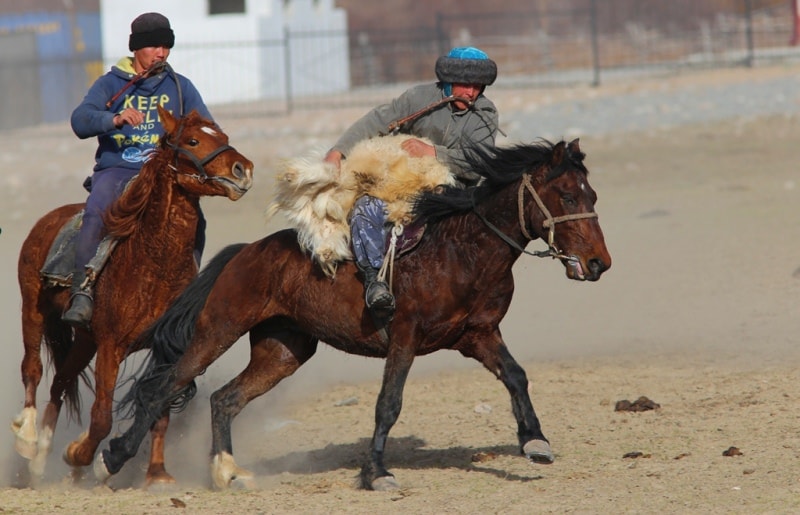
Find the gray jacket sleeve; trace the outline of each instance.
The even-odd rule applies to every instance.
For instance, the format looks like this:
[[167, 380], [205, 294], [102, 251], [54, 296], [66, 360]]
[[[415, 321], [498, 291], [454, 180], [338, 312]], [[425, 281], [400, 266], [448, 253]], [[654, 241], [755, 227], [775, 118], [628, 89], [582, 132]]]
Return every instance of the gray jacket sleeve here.
[[412, 114], [413, 101], [410, 89], [389, 103], [381, 105], [373, 109], [359, 119], [349, 128], [345, 132], [334, 145], [333, 149], [337, 150], [346, 156], [357, 142], [362, 140], [388, 134], [388, 124]]

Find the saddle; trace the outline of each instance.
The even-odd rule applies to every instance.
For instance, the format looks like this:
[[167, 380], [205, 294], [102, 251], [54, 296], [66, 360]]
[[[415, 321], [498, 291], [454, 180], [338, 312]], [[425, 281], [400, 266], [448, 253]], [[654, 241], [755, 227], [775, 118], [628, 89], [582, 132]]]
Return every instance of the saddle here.
[[[46, 287], [69, 287], [72, 282], [72, 275], [74, 270], [76, 249], [76, 238], [82, 223], [83, 211], [80, 211], [63, 225], [52, 244], [40, 273]], [[93, 282], [100, 273], [117, 243], [116, 239], [106, 236], [101, 242], [95, 255], [87, 266], [87, 274]]]
[[[395, 245], [395, 259], [413, 251], [419, 243], [424, 235], [426, 224], [425, 220], [415, 219], [410, 224], [403, 226], [403, 232], [397, 237]], [[386, 242], [386, 251], [389, 251], [392, 236], [390, 233]]]

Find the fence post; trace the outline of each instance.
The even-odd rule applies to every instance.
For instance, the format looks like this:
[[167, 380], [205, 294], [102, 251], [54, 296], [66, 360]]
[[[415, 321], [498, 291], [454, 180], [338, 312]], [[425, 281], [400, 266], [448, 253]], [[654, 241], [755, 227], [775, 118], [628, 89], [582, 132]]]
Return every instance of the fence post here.
[[293, 110], [292, 81], [292, 71], [291, 52], [290, 45], [291, 41], [290, 30], [288, 26], [284, 26], [284, 32], [283, 45], [284, 49], [285, 83], [285, 88], [286, 108], [287, 114], [291, 114]]
[[754, 49], [752, 14], [752, 0], [744, 0], [746, 13], [746, 27], [747, 49], [746, 66], [753, 67], [755, 58]]
[[597, 5], [597, 0], [591, 0], [590, 5], [590, 18], [591, 40], [593, 64], [593, 80], [592, 85], [596, 87], [600, 85], [600, 64], [598, 36]]
[[444, 15], [440, 12], [436, 12], [436, 28], [437, 42], [439, 49], [439, 55], [445, 55], [449, 50], [449, 39], [444, 31]]

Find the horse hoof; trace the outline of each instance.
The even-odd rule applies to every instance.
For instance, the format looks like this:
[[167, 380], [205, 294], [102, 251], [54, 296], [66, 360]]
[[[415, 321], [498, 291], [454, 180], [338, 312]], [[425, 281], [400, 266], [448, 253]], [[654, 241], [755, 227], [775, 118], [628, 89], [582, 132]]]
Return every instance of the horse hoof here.
[[95, 477], [100, 483], [104, 483], [110, 478], [111, 474], [107, 467], [106, 467], [103, 455], [103, 452], [99, 452], [96, 457], [93, 464], [93, 470]]
[[175, 480], [167, 474], [167, 477], [160, 477], [156, 479], [152, 479], [150, 478], [146, 479], [145, 489], [151, 493], [167, 493], [177, 491], [178, 486]]
[[171, 486], [175, 485], [176, 481], [163, 467], [155, 467], [156, 471], [148, 471], [146, 475], [145, 486], [148, 490], [164, 491], [164, 489], [169, 490]]
[[398, 490], [400, 486], [396, 479], [392, 476], [384, 476], [376, 479], [372, 481], [370, 485], [372, 490], [377, 491], [387, 491]]
[[531, 460], [533, 463], [542, 464], [552, 464], [554, 461], [554, 456], [548, 442], [544, 440], [532, 440], [523, 445], [523, 452], [527, 458]]
[[14, 448], [19, 455], [28, 460], [33, 460], [37, 456], [38, 452], [38, 446], [36, 440], [32, 441], [25, 440], [21, 438], [18, 434], [15, 440]]
[[214, 456], [211, 465], [211, 473], [213, 486], [217, 489], [224, 490], [233, 487], [239, 489], [249, 489], [253, 486], [254, 476], [251, 472], [236, 465], [233, 456], [226, 452], [222, 452]]
[[88, 466], [92, 464], [92, 459], [91, 454], [88, 459], [80, 457], [79, 451], [88, 438], [88, 431], [85, 431], [79, 435], [78, 439], [70, 443], [65, 449], [62, 458], [70, 466], [74, 468]]
[[35, 458], [38, 453], [38, 437], [36, 427], [36, 409], [32, 407], [28, 407], [23, 409], [19, 415], [12, 420], [11, 429], [15, 436], [15, 449], [17, 453], [24, 458], [30, 460]]

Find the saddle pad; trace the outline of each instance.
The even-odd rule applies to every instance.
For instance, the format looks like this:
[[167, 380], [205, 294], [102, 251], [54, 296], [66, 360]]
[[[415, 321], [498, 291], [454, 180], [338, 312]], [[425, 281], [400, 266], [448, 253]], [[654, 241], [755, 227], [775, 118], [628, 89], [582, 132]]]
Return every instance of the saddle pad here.
[[[75, 265], [76, 241], [82, 222], [83, 209], [66, 222], [53, 241], [46, 260], [40, 272], [40, 276], [46, 283], [47, 288], [56, 286], [67, 287], [71, 285], [73, 270]], [[86, 266], [93, 281], [96, 279], [114, 248], [118, 240], [106, 236], [100, 243], [96, 254]]]
[[[419, 220], [414, 220], [409, 224], [404, 226], [402, 234], [397, 238], [396, 247], [396, 257], [399, 257], [412, 251], [420, 242], [425, 232], [426, 224]], [[387, 250], [389, 245], [389, 240], [387, 240]], [[388, 238], [391, 239], [391, 233]]]
[[80, 211], [69, 220], [65, 224], [57, 235], [52, 244], [45, 262], [40, 272], [40, 276], [46, 281], [48, 286], [70, 286], [73, 269], [75, 265], [75, 240], [82, 223], [83, 211]]

